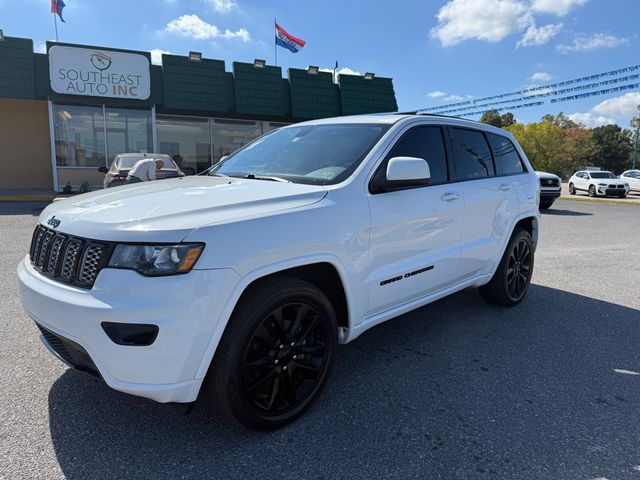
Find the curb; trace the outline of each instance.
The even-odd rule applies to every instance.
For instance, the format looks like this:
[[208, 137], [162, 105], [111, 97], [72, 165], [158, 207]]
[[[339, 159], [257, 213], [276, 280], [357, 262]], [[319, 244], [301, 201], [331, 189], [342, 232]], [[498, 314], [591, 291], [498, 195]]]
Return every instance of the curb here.
[[54, 199], [54, 194], [46, 195], [48, 194], [15, 194], [13, 195], [0, 195], [0, 202], [47, 202], [51, 203]]
[[601, 198], [583, 197], [569, 196], [561, 195], [560, 200], [564, 200], [577, 202], [594, 203], [600, 203], [614, 205], [633, 206], [640, 207], [640, 202], [620, 200]]

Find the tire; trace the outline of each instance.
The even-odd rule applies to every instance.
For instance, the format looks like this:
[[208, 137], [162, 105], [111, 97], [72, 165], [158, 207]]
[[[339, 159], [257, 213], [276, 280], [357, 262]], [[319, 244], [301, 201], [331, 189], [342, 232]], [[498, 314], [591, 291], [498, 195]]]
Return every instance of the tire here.
[[590, 185], [588, 191], [590, 197], [596, 197], [597, 195], [596, 190], [594, 185]]
[[308, 410], [321, 393], [330, 374], [337, 344], [337, 321], [333, 307], [324, 293], [312, 284], [298, 279], [282, 276], [264, 282], [244, 294], [238, 304], [221, 339], [205, 382], [207, 390], [224, 416], [253, 430], [269, 430], [279, 428], [295, 420]]
[[540, 203], [540, 207], [539, 205], [540, 210], [545, 210], [549, 209], [552, 205], [552, 203], [544, 202], [546, 203]]
[[526, 295], [530, 284], [534, 265], [534, 251], [531, 236], [526, 230], [517, 227], [511, 238], [495, 273], [491, 280], [485, 285], [479, 287], [480, 294], [487, 302], [503, 306], [514, 306], [520, 303]]
[[576, 190], [573, 184], [574, 183], [570, 183], [568, 189], [569, 187], [569, 193], [570, 195], [574, 195], [576, 194]]

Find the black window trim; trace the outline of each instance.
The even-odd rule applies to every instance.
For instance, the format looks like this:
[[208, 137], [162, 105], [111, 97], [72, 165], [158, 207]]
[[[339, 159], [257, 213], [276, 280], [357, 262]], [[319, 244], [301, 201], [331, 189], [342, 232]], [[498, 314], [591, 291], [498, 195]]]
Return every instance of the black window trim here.
[[[411, 124], [407, 129], [399, 133], [389, 147], [382, 160], [376, 168], [373, 174], [370, 178], [368, 186], [368, 192], [372, 195], [376, 195], [386, 193], [391, 193], [398, 191], [444, 185], [456, 182], [455, 174], [452, 170], [452, 151], [448, 139], [448, 125], [432, 123]], [[436, 128], [440, 130], [445, 154], [445, 162], [447, 170], [447, 176], [448, 180], [444, 182], [429, 183], [425, 185], [408, 186], [408, 187], [387, 192], [375, 190], [374, 184], [379, 174], [386, 166], [391, 158], [391, 154], [395, 146], [409, 133], [420, 128]]]

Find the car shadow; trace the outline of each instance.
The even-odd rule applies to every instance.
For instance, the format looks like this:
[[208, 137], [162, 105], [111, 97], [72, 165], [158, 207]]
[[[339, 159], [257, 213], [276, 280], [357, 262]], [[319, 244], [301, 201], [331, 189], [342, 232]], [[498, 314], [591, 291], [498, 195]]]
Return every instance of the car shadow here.
[[0, 216], [7, 215], [26, 215], [39, 216], [42, 211], [50, 203], [46, 202], [24, 202], [2, 201], [0, 204]]
[[541, 214], [545, 215], [560, 216], [590, 216], [594, 214], [587, 212], [581, 212], [569, 210], [559, 209], [555, 209], [552, 207], [545, 210], [541, 210]]
[[70, 479], [155, 478], [448, 478], [628, 478], [640, 462], [638, 455], [640, 387], [640, 311], [541, 285], [532, 285], [528, 297], [517, 307], [507, 309], [484, 304], [475, 290], [466, 290], [374, 328], [355, 341], [338, 349], [337, 363], [328, 387], [312, 410], [294, 424], [275, 432], [255, 433], [224, 423], [202, 398], [191, 415], [183, 416], [166, 406], [116, 392], [91, 377], [69, 370], [56, 380], [49, 393], [50, 436], [63, 474]]

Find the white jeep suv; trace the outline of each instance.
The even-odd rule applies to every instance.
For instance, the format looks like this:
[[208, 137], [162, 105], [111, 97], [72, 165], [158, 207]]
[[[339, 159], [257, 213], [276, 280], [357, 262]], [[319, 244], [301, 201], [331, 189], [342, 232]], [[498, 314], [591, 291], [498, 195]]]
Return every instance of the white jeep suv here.
[[505, 306], [518, 304], [527, 292], [532, 275], [538, 231], [540, 182], [513, 136], [504, 130], [465, 120], [426, 115], [386, 114], [327, 119], [292, 125], [267, 134], [240, 149], [201, 175], [132, 185], [87, 194], [54, 203], [41, 212], [28, 255], [19, 263], [18, 274], [24, 308], [37, 324], [46, 347], [66, 364], [101, 378], [114, 389], [163, 402], [194, 402], [203, 384], [224, 414], [254, 429], [277, 428], [301, 416], [323, 389], [332, 367], [337, 343], [348, 343], [373, 326], [468, 287], [479, 287], [484, 299]]

